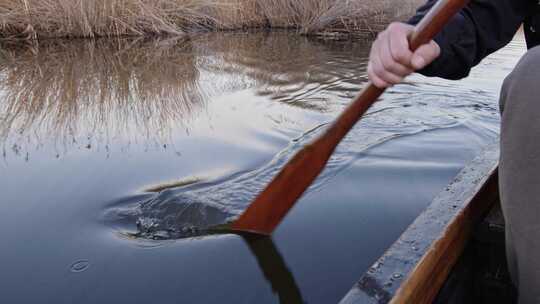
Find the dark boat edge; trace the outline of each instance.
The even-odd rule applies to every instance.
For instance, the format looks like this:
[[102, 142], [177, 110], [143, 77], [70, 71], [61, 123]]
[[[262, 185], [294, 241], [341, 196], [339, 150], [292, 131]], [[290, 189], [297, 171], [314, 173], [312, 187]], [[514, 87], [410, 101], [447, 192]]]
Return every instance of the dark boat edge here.
[[457, 175], [455, 179], [438, 195], [428, 207], [407, 229], [379, 260], [372, 265], [341, 301], [340, 304], [380, 303], [432, 303], [445, 283], [452, 269], [463, 253], [468, 242], [472, 237], [474, 228], [478, 225], [498, 200], [498, 175], [499, 147], [497, 143], [489, 146]]

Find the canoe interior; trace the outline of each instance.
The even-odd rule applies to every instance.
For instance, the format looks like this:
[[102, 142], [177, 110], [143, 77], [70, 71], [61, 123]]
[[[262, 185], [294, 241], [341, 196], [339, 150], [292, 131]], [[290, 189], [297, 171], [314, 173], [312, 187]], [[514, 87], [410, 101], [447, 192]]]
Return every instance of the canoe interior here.
[[[388, 250], [359, 280], [339, 304], [376, 303], [450, 303], [443, 301], [456, 297], [455, 293], [459, 290], [453, 287], [462, 286], [462, 297], [468, 297], [466, 285], [453, 284], [451, 279], [460, 280], [455, 274], [461, 264], [468, 271], [471, 259], [480, 253], [474, 250], [475, 246], [470, 244], [489, 211], [498, 203], [498, 186], [497, 171], [499, 155], [498, 144], [490, 146], [458, 174], [456, 178], [438, 195], [427, 209], [417, 218]], [[498, 244], [499, 248], [504, 248], [504, 244]]]
[[454, 267], [434, 303], [439, 304], [475, 304], [479, 303], [508, 304], [517, 303], [517, 293], [511, 281], [506, 262], [504, 233], [505, 223], [498, 200], [490, 212], [474, 230], [473, 235], [464, 252]]

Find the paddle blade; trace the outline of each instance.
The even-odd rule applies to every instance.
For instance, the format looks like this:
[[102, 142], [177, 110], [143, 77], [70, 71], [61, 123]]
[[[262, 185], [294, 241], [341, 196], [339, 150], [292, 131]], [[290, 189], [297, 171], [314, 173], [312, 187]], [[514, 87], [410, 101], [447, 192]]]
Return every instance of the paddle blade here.
[[323, 169], [333, 151], [333, 147], [315, 143], [306, 146], [293, 157], [281, 171], [263, 191], [257, 197], [248, 208], [232, 225], [232, 230], [248, 232], [267, 235], [271, 234], [275, 228], [281, 221], [299, 198]]

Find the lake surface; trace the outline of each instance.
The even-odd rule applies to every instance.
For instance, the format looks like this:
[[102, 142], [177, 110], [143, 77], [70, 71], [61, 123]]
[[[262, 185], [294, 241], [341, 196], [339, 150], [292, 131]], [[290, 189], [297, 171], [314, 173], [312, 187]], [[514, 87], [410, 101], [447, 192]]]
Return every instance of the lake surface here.
[[320, 41], [284, 32], [243, 34], [227, 33], [201, 35], [190, 40], [180, 39], [149, 40], [43, 41], [37, 46], [6, 45], [1, 49], [0, 68], [0, 234], [3, 245], [0, 254], [0, 303], [337, 303], [368, 268], [468, 162], [498, 137], [498, 86], [526, 48], [520, 36], [509, 46], [485, 60], [466, 81], [452, 82], [415, 76], [388, 91], [338, 148], [324, 172], [278, 228], [272, 239], [249, 240], [233, 234], [205, 236], [197, 235], [200, 227], [230, 220], [239, 214], [295, 151], [323, 130], [366, 83], [366, 64], [370, 42]]

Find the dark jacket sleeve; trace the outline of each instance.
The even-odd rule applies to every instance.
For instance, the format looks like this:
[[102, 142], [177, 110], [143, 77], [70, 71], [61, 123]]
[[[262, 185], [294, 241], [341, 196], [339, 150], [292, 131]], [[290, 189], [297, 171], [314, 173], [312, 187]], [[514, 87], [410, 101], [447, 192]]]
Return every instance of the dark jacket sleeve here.
[[[436, 76], [451, 79], [459, 79], [468, 76], [471, 68], [479, 63], [485, 57], [501, 48], [511, 41], [517, 30], [526, 17], [534, 8], [537, 2], [536, 0], [473, 0], [454, 17], [441, 33], [436, 36], [435, 40], [441, 48], [441, 56], [431, 64], [419, 72], [427, 76]], [[429, 0], [425, 5], [419, 8], [415, 16], [410, 19], [408, 23], [416, 25], [438, 0]]]

